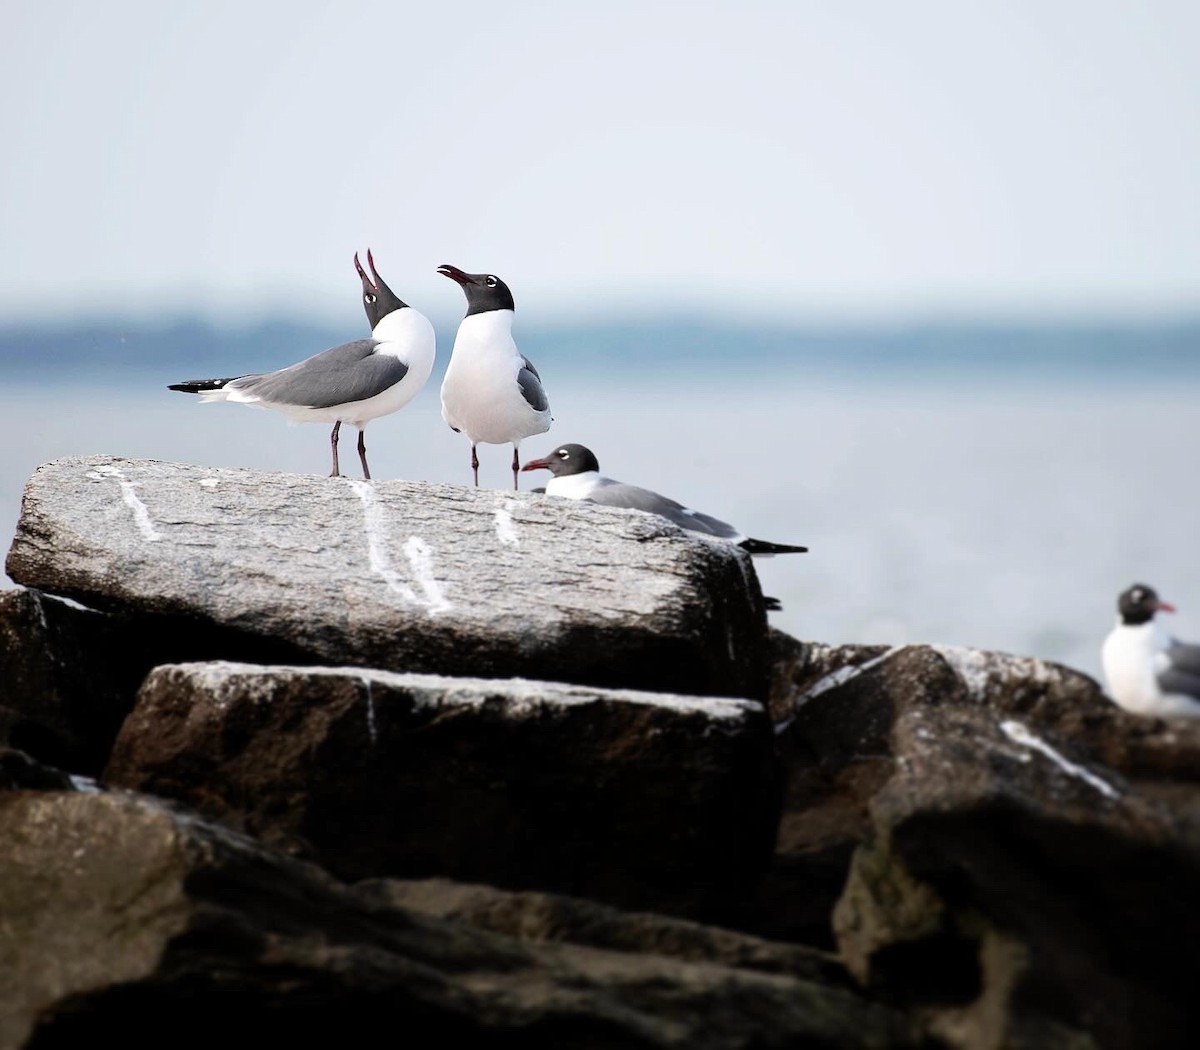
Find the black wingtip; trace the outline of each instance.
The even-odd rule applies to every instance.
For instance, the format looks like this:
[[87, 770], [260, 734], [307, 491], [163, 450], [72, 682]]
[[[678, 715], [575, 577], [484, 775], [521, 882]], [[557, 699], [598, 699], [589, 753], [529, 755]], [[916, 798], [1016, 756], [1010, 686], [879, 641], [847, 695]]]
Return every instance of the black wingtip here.
[[782, 611], [783, 607], [781, 601], [774, 597], [768, 596], [764, 596], [764, 603], [766, 611]]
[[804, 546], [778, 544], [750, 538], [738, 544], [741, 548], [751, 554], [772, 554], [795, 553], [808, 553], [808, 548]]
[[198, 393], [206, 391], [221, 389], [237, 377], [187, 381], [167, 386], [169, 390], [191, 393]]

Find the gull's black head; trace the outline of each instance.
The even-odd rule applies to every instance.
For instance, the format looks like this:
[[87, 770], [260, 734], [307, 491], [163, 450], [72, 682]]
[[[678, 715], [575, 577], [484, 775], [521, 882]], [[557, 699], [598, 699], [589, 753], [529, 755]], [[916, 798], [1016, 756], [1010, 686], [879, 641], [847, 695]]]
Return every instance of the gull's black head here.
[[592, 452], [584, 446], [573, 443], [560, 446], [544, 459], [531, 460], [522, 467], [522, 471], [541, 469], [548, 469], [557, 477], [562, 477], [599, 470], [598, 461]]
[[1160, 600], [1155, 590], [1144, 584], [1134, 584], [1118, 596], [1118, 609], [1123, 624], [1134, 626], [1149, 622], [1158, 611], [1175, 613], [1174, 607]]
[[386, 284], [379, 276], [375, 268], [371, 251], [368, 248], [367, 259], [371, 277], [366, 273], [359, 261], [357, 251], [354, 257], [354, 265], [362, 281], [364, 308], [372, 330], [376, 327], [380, 320], [396, 310], [401, 309], [407, 306]]
[[467, 298], [468, 308], [465, 316], [500, 310], [515, 310], [513, 297], [507, 285], [499, 278], [492, 274], [469, 274], [451, 265], [443, 265], [437, 268], [438, 273], [455, 281], [461, 285]]

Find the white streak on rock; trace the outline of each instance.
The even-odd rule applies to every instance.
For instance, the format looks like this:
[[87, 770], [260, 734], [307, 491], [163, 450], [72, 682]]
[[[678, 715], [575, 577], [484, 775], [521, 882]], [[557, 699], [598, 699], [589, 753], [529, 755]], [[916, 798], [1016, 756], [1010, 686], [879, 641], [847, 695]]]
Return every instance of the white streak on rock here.
[[898, 652], [904, 647], [897, 646], [861, 664], [845, 666], [834, 671], [820, 679], [796, 699], [793, 705], [793, 712], [811, 700], [829, 691], [842, 685], [884, 662]]
[[434, 574], [431, 548], [421, 537], [411, 536], [404, 545], [404, 550], [417, 581], [425, 595], [425, 599], [431, 612], [443, 612], [451, 608], [451, 604], [445, 597], [441, 584]]
[[497, 508], [495, 512], [495, 530], [498, 539], [502, 544], [516, 548], [520, 546], [520, 542], [511, 513], [519, 505], [517, 501], [508, 498], [502, 508]]
[[932, 645], [933, 649], [961, 679], [971, 699], [980, 702], [986, 700], [991, 684], [1021, 679], [1036, 684], [1047, 684], [1054, 681], [1054, 671], [1046, 664], [1038, 659], [958, 646]]
[[267, 691], [277, 680], [291, 678], [351, 678], [407, 693], [416, 708], [476, 708], [499, 699], [510, 717], [536, 716], [539, 712], [605, 702], [630, 704], [666, 709], [685, 715], [701, 715], [709, 719], [744, 724], [762, 715], [762, 705], [756, 701], [732, 698], [673, 695], [636, 690], [597, 688], [516, 678], [500, 679], [463, 678], [421, 673], [401, 673], [380, 670], [315, 666], [254, 665], [225, 661], [173, 664], [154, 672], [185, 675], [207, 691]]
[[932, 649], [937, 652], [962, 681], [971, 699], [981, 701], [986, 697], [989, 680], [989, 654], [981, 650], [958, 646], [932, 645]]
[[1070, 761], [1045, 742], [1035, 735], [1024, 724], [1009, 720], [1001, 723], [1000, 729], [1014, 742], [1039, 752], [1047, 757], [1068, 775], [1080, 779], [1108, 798], [1117, 799], [1120, 795], [1110, 784], [1081, 766]]
[[70, 780], [73, 787], [78, 791], [82, 793], [102, 793], [102, 790], [96, 781], [90, 778], [73, 774], [68, 774]]
[[110, 464], [97, 466], [95, 470], [87, 473], [88, 477], [99, 480], [113, 478], [119, 481], [123, 499], [132, 512], [136, 526], [145, 540], [151, 542], [158, 541], [163, 538], [154, 525], [147, 508], [135, 492], [135, 483], [128, 480], [120, 469]]
[[391, 564], [391, 560], [385, 548], [382, 510], [376, 499], [373, 487], [365, 481], [347, 478], [347, 481], [359, 497], [363, 507], [369, 561], [372, 570], [383, 579], [389, 588], [411, 604], [422, 604], [413, 590], [400, 577]]
[[87, 612], [95, 612], [94, 609], [68, 597], [47, 592], [40, 592], [43, 598], [57, 602], [77, 610]]
[[215, 478], [207, 477], [199, 480], [198, 484], [203, 487], [211, 489], [217, 487], [219, 483], [219, 479]]

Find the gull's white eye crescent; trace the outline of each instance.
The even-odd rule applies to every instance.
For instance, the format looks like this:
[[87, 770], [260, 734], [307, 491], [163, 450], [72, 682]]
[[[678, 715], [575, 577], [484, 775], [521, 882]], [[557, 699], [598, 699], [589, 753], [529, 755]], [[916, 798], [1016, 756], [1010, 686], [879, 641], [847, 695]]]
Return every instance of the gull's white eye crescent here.
[[377, 298], [373, 293], [364, 293], [364, 301], [369, 304], [375, 303]]
[[1131, 600], [1135, 602], [1140, 602], [1144, 597], [1144, 593], [1139, 589], [1135, 589], [1131, 594]]
[[565, 460], [570, 458], [570, 453], [565, 449], [558, 449], [557, 454], [561, 459]]
[[488, 275], [486, 278], [485, 282], [488, 287], [492, 288], [496, 287], [497, 283], [497, 279], [493, 276]]

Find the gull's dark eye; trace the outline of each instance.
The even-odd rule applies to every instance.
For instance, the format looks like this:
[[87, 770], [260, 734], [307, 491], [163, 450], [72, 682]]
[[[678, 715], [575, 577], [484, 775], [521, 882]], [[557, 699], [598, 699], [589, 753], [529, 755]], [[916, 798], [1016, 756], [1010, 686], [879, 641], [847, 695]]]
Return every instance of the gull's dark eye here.
[[488, 275], [485, 281], [487, 287], [492, 288], [496, 287], [497, 283], [497, 279], [493, 276]]
[[372, 304], [376, 302], [377, 298], [375, 294], [371, 293], [364, 293], [364, 301], [368, 304]]
[[557, 454], [561, 459], [566, 460], [570, 458], [570, 455], [568, 451], [564, 449], [558, 449]]

